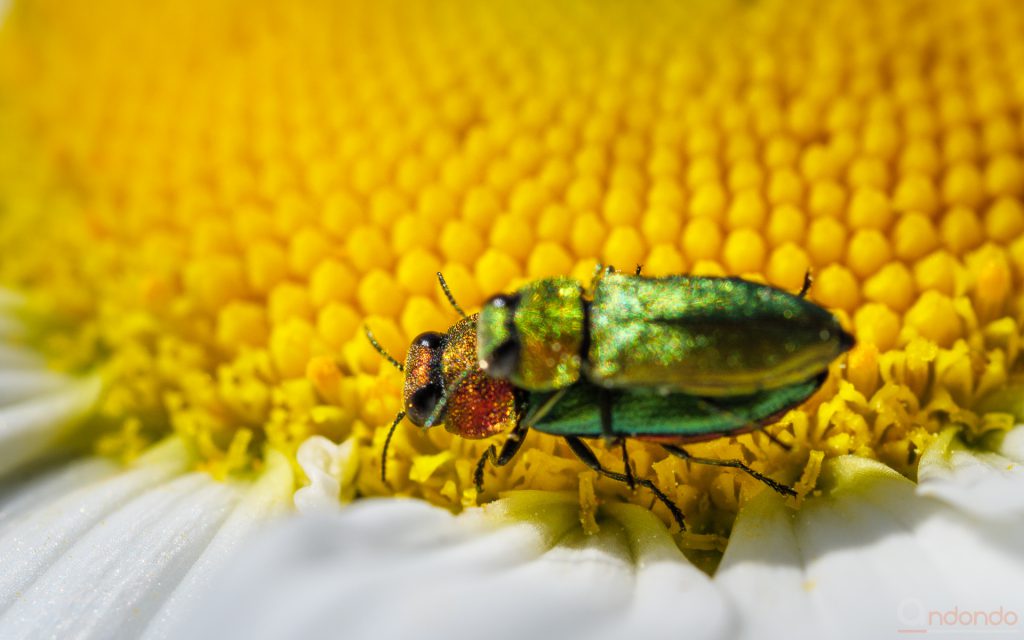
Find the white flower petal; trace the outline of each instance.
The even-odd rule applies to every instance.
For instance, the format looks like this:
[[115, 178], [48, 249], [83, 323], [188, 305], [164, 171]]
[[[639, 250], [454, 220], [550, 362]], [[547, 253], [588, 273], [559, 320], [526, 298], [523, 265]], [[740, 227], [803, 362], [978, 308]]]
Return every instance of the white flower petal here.
[[88, 458], [82, 460], [64, 464], [46, 472], [5, 487], [0, 495], [0, 535], [5, 531], [7, 523], [13, 519], [38, 507], [41, 503], [54, 502], [77, 489], [114, 475], [120, 468], [112, 461], [100, 458]]
[[1006, 457], [1020, 464], [1024, 464], [1024, 425], [1019, 425], [1005, 435], [998, 450]]
[[186, 620], [208, 595], [212, 580], [239, 550], [242, 543], [256, 530], [265, 525], [267, 521], [287, 512], [292, 494], [294, 478], [289, 461], [281, 453], [269, 452], [267, 472], [251, 487], [191, 569], [166, 600], [158, 613], [148, 625], [144, 638], [151, 640], [175, 637], [173, 631]]
[[119, 638], [168, 638], [168, 629], [191, 615], [197, 600], [204, 597], [209, 581], [236, 552], [239, 544], [265, 521], [288, 510], [293, 486], [292, 467], [281, 454], [270, 453], [267, 469], [255, 483], [221, 483], [200, 472], [181, 475], [192, 462], [182, 443], [172, 439], [141, 457], [133, 468], [117, 473], [109, 462], [85, 461], [7, 492], [0, 500], [0, 606], [0, 637]]
[[298, 449], [296, 459], [311, 484], [297, 490], [294, 495], [294, 505], [300, 513], [330, 512], [339, 510], [342, 485], [351, 484], [357, 470], [356, 466], [350, 463], [355, 451], [354, 442], [349, 439], [339, 445], [322, 436], [313, 436], [304, 441]]
[[64, 376], [34, 368], [15, 368], [0, 368], [0, 407], [24, 401], [41, 395], [59, 391], [72, 385], [74, 381]]
[[[31, 350], [16, 346], [12, 340], [0, 340], [0, 477], [46, 454], [52, 454], [62, 439], [76, 422], [95, 402], [102, 387], [98, 375], [76, 379], [50, 371], [42, 357]], [[21, 296], [0, 287], [0, 337], [7, 337], [20, 331], [23, 325], [12, 311], [21, 304]]]
[[787, 511], [779, 497], [764, 491], [741, 512], [715, 580], [731, 597], [740, 615], [741, 637], [854, 638], [896, 636], [901, 630], [926, 628], [928, 612], [964, 607], [992, 610], [1002, 605], [1024, 612], [1024, 531], [1020, 525], [1002, 532], [982, 530], [976, 523], [934, 502], [916, 496], [913, 484], [879, 463], [847, 456], [830, 462], [825, 469], [838, 487], [827, 496], [811, 499], [797, 512]]
[[922, 455], [918, 472], [918, 492], [922, 495], [934, 497], [978, 517], [997, 520], [1020, 519], [1024, 514], [1024, 425], [1007, 433], [998, 449], [990, 452], [968, 448], [956, 434], [954, 429], [945, 430]]
[[5, 406], [0, 408], [0, 475], [4, 474], [34, 458], [43, 455], [57, 442], [73, 422], [92, 406], [100, 390], [99, 378], [91, 377], [72, 381], [54, 391]]
[[6, 550], [0, 557], [0, 611], [14, 603], [29, 586], [41, 576], [91, 530], [105, 521], [131, 500], [167, 482], [184, 471], [188, 461], [179, 442], [173, 441], [153, 451], [132, 470], [90, 482], [79, 474], [80, 467], [71, 472], [70, 479], [87, 480], [85, 484], [76, 485], [59, 476], [35, 483], [22, 494], [16, 493], [11, 504], [13, 514], [0, 523], [0, 549]]
[[594, 537], [582, 535], [573, 498], [532, 498], [531, 507], [535, 522], [499, 526], [475, 509], [457, 517], [420, 502], [397, 500], [362, 501], [338, 514], [297, 518], [270, 532], [244, 551], [195, 624], [180, 633], [180, 637], [249, 639], [362, 637], [515, 638], [570, 636], [589, 639], [635, 637], [695, 638], [724, 637], [729, 613], [708, 578], [684, 559], [660, 524], [642, 508], [622, 506]]
[[212, 481], [207, 475], [194, 473], [157, 486], [128, 502], [98, 523], [77, 540], [21, 593], [0, 618], [0, 626], [5, 638], [58, 637], [106, 637], [114, 630], [122, 637], [137, 637], [164, 599], [169, 584], [177, 584], [224, 519], [237, 494], [228, 485]]
[[734, 618], [727, 599], [706, 575], [691, 564], [680, 554], [674, 542], [660, 522], [655, 520], [653, 515], [641, 508], [628, 505], [609, 505], [604, 508], [614, 512], [617, 521], [625, 525], [635, 568], [635, 582], [631, 601], [627, 614], [617, 623], [620, 628], [601, 632], [607, 638], [621, 638], [639, 635], [645, 638], [679, 639], [681, 627], [685, 629], [685, 638], [726, 638], [734, 635]]

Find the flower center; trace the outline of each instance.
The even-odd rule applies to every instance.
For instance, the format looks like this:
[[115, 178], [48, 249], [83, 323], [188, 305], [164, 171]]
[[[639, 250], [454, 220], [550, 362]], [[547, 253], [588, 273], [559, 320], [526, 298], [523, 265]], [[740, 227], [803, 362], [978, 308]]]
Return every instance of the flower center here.
[[[808, 268], [816, 275], [810, 298], [834, 311], [859, 340], [811, 400], [761, 432], [691, 446], [695, 456], [737, 459], [808, 494], [824, 458], [851, 453], [876, 459], [913, 478], [918, 454], [943, 426], [958, 425], [973, 438], [1013, 424], [1006, 387], [1019, 367], [1024, 267], [1024, 81], [1024, 15], [1017, 0], [957, 3], [762, 0], [756, 3], [366, 3], [257, 3], [216, 0], [199, 20], [179, 2], [15, 2], [0, 34], [0, 281], [30, 294], [36, 342], [63, 369], [99, 369], [107, 384], [92, 427], [97, 452], [129, 458], [173, 432], [197, 449], [202, 466], [223, 477], [259, 466], [268, 446], [289, 456], [311, 435], [354, 439], [359, 495], [412, 495], [457, 511], [515, 488], [577, 491], [588, 527], [598, 526], [598, 505], [622, 500], [648, 505], [668, 523], [671, 515], [649, 492], [595, 476], [556, 438], [533, 432], [512, 464], [488, 473], [482, 496], [473, 488], [473, 464], [489, 444], [403, 424], [393, 438], [387, 485], [379, 477], [386, 427], [400, 407], [401, 378], [364, 340], [364, 322], [399, 360], [415, 334], [446, 330], [457, 318], [434, 281], [440, 269], [465, 310], [526, 281], [557, 274], [588, 280], [597, 261], [647, 273], [735, 274], [796, 291]], [[629, 443], [636, 474], [660, 486], [687, 516], [692, 549], [719, 549], [744, 498], [764, 487], [739, 471], [686, 463], [652, 444]], [[602, 464], [621, 471], [620, 451], [594, 443]]]

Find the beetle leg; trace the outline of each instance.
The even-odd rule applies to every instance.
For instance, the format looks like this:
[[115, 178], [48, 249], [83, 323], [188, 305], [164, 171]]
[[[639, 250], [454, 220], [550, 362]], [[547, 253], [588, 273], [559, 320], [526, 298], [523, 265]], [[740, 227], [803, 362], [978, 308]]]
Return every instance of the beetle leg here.
[[788, 496], [797, 496], [796, 491], [787, 485], [778, 482], [754, 470], [741, 461], [736, 459], [723, 460], [704, 458], [693, 456], [681, 447], [664, 443], [662, 447], [671, 454], [685, 460], [704, 465], [727, 467], [740, 469], [768, 486], [780, 494]]
[[631, 490], [635, 490], [636, 482], [635, 478], [629, 457], [625, 438], [621, 438], [619, 442], [621, 449], [625, 474], [627, 478], [627, 483]]
[[503, 466], [509, 463], [519, 450], [524, 442], [526, 434], [529, 429], [529, 425], [526, 421], [521, 419], [503, 444], [499, 454], [494, 445], [490, 445], [478, 461], [475, 468], [474, 477], [474, 484], [479, 494], [483, 491], [483, 474], [488, 460], [496, 466]]
[[613, 419], [612, 415], [613, 401], [612, 393], [606, 389], [602, 389], [599, 396], [600, 419], [603, 438], [606, 446], [611, 446], [617, 439], [621, 447], [626, 480], [631, 490], [635, 489], [636, 483], [629, 460], [625, 438], [618, 438], [613, 429]]
[[496, 466], [503, 466], [509, 463], [521, 447], [526, 435], [530, 428], [545, 416], [566, 393], [570, 387], [566, 387], [555, 392], [543, 403], [528, 413], [520, 413], [519, 421], [503, 445], [500, 455], [492, 444], [478, 461], [475, 468], [474, 477], [475, 486], [478, 492], [482, 492], [483, 475], [488, 458]]
[[641, 264], [637, 264], [635, 270], [635, 276], [640, 276], [641, 274], [642, 266]]
[[[611, 479], [621, 482], [628, 482], [628, 477], [624, 474], [617, 473], [604, 468], [589, 447], [576, 436], [566, 436], [565, 440], [577, 457], [588, 467], [594, 471]], [[669, 499], [653, 482], [644, 478], [636, 478], [635, 483], [652, 491], [659, 500], [668, 508], [676, 522], [682, 531], [686, 530], [683, 513], [676, 504]]]

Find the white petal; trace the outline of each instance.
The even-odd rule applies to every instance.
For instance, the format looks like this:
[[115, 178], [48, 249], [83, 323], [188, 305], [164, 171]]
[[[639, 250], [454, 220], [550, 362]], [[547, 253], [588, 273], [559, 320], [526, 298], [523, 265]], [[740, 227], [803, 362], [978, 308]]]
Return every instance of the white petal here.
[[11, 368], [0, 368], [0, 407], [20, 402], [45, 394], [58, 391], [71, 385], [73, 381], [67, 377], [36, 368]]
[[252, 486], [185, 577], [169, 596], [158, 613], [149, 624], [144, 637], [148, 640], [175, 637], [173, 631], [189, 618], [208, 595], [212, 580], [239, 550], [240, 546], [254, 531], [263, 526], [270, 520], [287, 512], [292, 494], [294, 477], [290, 464], [282, 454], [271, 451], [268, 455], [268, 468], [259, 480]]
[[108, 463], [84, 462], [25, 485], [0, 497], [0, 602], [0, 638], [58, 637], [63, 638], [139, 638], [145, 631], [150, 638], [168, 637], [167, 628], [188, 617], [205, 592], [209, 581], [252, 530], [289, 507], [292, 488], [292, 470], [281, 454], [269, 454], [267, 470], [255, 484], [220, 483], [201, 473], [182, 474], [192, 461], [181, 443], [173, 439], [143, 456], [134, 467], [116, 474]]
[[588, 537], [581, 532], [574, 496], [526, 495], [533, 523], [498, 525], [475, 509], [457, 517], [420, 502], [397, 500], [365, 500], [335, 515], [300, 517], [269, 533], [243, 552], [194, 625], [178, 635], [182, 637], [269, 639], [273, 638], [396, 637], [519, 639], [534, 637], [613, 638], [646, 637], [687, 638], [724, 637], [728, 615], [723, 602], [707, 577], [682, 558], [662, 526], [642, 508], [624, 506], [603, 524], [600, 534]]
[[92, 406], [100, 391], [100, 380], [94, 377], [71, 381], [54, 391], [40, 395], [0, 408], [0, 475], [4, 474], [34, 458], [46, 454], [74, 423], [79, 418]]
[[339, 500], [342, 486], [353, 482], [357, 461], [353, 459], [355, 451], [354, 442], [350, 439], [339, 445], [322, 436], [313, 436], [303, 442], [297, 452], [297, 461], [311, 484], [296, 490], [294, 497], [294, 505], [300, 513], [330, 512], [338, 510], [341, 504]]
[[978, 517], [997, 520], [1020, 519], [1024, 514], [1024, 425], [1007, 433], [998, 449], [992, 452], [968, 448], [956, 435], [956, 429], [947, 429], [923, 452], [918, 471], [918, 492], [922, 495], [935, 497]]
[[740, 615], [741, 637], [840, 638], [893, 637], [908, 629], [928, 629], [928, 612], [945, 612], [954, 607], [993, 610], [1000, 606], [1024, 610], [1024, 531], [1018, 522], [1013, 529], [989, 530], [934, 501], [916, 497], [914, 485], [880, 463], [847, 456], [831, 461], [825, 469], [836, 488], [822, 497], [810, 499], [798, 512], [788, 511], [777, 496], [764, 491], [741, 512], [715, 580], [731, 597]]
[[202, 474], [189, 474], [146, 491], [91, 528], [26, 588], [0, 618], [0, 626], [6, 638], [28, 638], [43, 635], [57, 637], [104, 637], [115, 628], [122, 637], [136, 637], [161, 604], [169, 584], [176, 584], [192, 564], [227, 513], [236, 496], [228, 486], [214, 482]]
[[9, 337], [20, 332], [24, 326], [15, 313], [23, 298], [9, 290], [0, 288], [0, 477], [46, 454], [52, 454], [79, 418], [94, 404], [102, 387], [98, 375], [77, 379], [50, 371], [43, 358], [32, 350], [17, 346]]
[[58, 500], [62, 496], [78, 488], [111, 476], [120, 469], [113, 461], [100, 458], [87, 458], [54, 469], [44, 474], [28, 478], [18, 483], [5, 487], [0, 495], [0, 533], [4, 530], [6, 523], [12, 518], [37, 507], [41, 503]]

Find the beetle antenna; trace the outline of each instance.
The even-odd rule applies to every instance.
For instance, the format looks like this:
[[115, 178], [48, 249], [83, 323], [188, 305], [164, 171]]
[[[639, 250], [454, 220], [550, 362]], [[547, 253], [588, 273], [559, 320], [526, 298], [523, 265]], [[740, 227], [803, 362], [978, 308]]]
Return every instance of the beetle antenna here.
[[801, 298], [805, 298], [811, 287], [813, 282], [813, 278], [809, 267], [805, 272], [804, 280], [801, 288], [797, 296]]
[[[431, 428], [440, 418], [447, 405], [448, 394], [446, 390], [439, 399], [429, 417], [424, 423], [423, 428]], [[461, 384], [472, 372], [472, 368], [466, 368], [450, 387], [453, 390], [458, 388]]]
[[405, 411], [399, 411], [388, 432], [383, 448], [381, 456], [381, 479], [384, 484], [387, 484], [387, 455], [392, 437], [398, 425], [406, 415]]
[[440, 285], [451, 306], [458, 312], [461, 317], [465, 318], [467, 315], [456, 301], [447, 284], [440, 270], [437, 275]]
[[599, 281], [603, 275], [603, 266], [599, 261], [595, 267], [594, 272], [592, 276], [589, 289], [592, 294], [595, 289]]
[[404, 366], [384, 349], [379, 343], [372, 332], [367, 325], [364, 325], [365, 334], [371, 344], [379, 354], [400, 372], [404, 371]]

